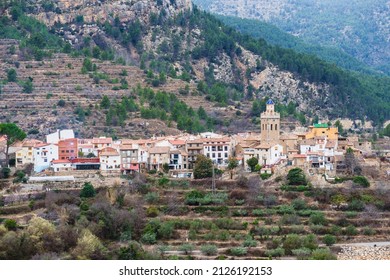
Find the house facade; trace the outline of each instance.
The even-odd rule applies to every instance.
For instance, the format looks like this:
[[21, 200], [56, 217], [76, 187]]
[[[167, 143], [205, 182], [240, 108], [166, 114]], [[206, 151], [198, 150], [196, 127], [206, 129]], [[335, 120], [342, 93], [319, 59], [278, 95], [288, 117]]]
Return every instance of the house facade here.
[[75, 138], [70, 138], [72, 139], [61, 140], [58, 142], [59, 158], [61, 160], [66, 160], [66, 159], [70, 160], [74, 159], [78, 157], [78, 140]]
[[15, 159], [16, 159], [15, 163], [15, 167], [17, 168], [21, 168], [26, 165], [29, 164], [34, 164], [34, 147], [38, 145], [43, 143], [44, 142], [38, 140], [32, 139], [27, 139], [22, 142], [22, 143], [21, 147], [16, 151]]
[[119, 172], [121, 169], [121, 158], [119, 153], [116, 149], [109, 147], [102, 149], [99, 154], [100, 162], [100, 170], [107, 173]]
[[34, 156], [34, 171], [36, 172], [40, 172], [50, 167], [50, 165], [53, 160], [59, 160], [58, 145], [54, 144], [42, 143], [44, 144], [39, 144], [35, 146], [33, 150]]

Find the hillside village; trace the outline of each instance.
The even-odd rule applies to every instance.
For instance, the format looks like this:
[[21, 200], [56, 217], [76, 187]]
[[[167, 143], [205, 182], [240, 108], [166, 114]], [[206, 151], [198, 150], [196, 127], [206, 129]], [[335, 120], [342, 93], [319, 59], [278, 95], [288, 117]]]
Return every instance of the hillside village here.
[[[21, 170], [32, 164], [33, 177], [56, 175], [73, 175], [80, 171], [93, 173], [99, 170], [103, 176], [115, 176], [145, 172], [166, 172], [170, 177], [183, 178], [193, 178], [193, 169], [198, 155], [203, 155], [212, 160], [216, 168], [226, 171], [230, 159], [236, 159], [239, 166], [245, 171], [252, 171], [248, 163], [252, 158], [256, 158], [257, 171], [270, 174], [274, 173], [276, 169], [281, 169], [292, 166], [302, 168], [307, 171], [325, 174], [330, 177], [335, 177], [338, 172], [345, 172], [350, 167], [345, 159], [347, 151], [352, 152], [356, 161], [355, 165], [367, 166], [375, 158], [370, 141], [359, 141], [358, 137], [340, 137], [337, 128], [321, 123], [289, 133], [280, 132], [280, 114], [275, 111], [273, 100], [268, 100], [266, 111], [261, 114], [260, 133], [250, 132], [227, 136], [210, 132], [197, 135], [183, 134], [176, 136], [155, 137], [148, 139], [124, 139], [114, 140], [110, 137], [96, 137], [92, 139], [76, 139], [73, 130], [59, 130], [46, 136], [45, 141], [34, 139], [26, 139], [12, 145], [9, 150], [11, 156], [15, 161], [15, 168]], [[6, 139], [3, 135], [1, 143], [4, 152]]]
[[201, 11], [188, 0], [131, 1], [109, 0], [55, 0], [29, 1], [0, 3], [0, 48], [0, 259], [109, 259], [113, 260], [176, 259], [390, 259], [390, 188], [390, 133], [387, 79], [373, 78], [360, 79], [318, 59], [275, 47], [243, 35], [225, 26], [211, 15]]

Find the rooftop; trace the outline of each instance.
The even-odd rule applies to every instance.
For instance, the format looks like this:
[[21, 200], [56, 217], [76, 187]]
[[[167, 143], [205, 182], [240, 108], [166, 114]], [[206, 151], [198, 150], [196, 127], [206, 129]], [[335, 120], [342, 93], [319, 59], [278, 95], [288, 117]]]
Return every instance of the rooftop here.
[[328, 128], [329, 127], [328, 124], [320, 123], [312, 125], [315, 127], [313, 128]]

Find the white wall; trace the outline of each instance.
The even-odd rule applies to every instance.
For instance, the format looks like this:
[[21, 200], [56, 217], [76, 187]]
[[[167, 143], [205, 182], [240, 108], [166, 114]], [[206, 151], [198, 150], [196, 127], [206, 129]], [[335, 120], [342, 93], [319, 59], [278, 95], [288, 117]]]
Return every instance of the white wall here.
[[[33, 152], [34, 154], [34, 171], [36, 172], [40, 172], [50, 167], [50, 164], [52, 160], [58, 160], [59, 155], [58, 154], [58, 146], [53, 144], [49, 144], [49, 145], [42, 147], [36, 147]], [[43, 152], [44, 150], [48, 152], [44, 153]]]

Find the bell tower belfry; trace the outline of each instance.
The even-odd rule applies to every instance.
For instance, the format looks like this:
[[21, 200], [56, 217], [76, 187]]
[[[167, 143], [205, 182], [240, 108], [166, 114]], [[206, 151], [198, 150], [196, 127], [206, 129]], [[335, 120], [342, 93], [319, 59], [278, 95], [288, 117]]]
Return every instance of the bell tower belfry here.
[[261, 143], [268, 143], [272, 144], [272, 143], [276, 144], [279, 142], [280, 134], [280, 113], [276, 112], [275, 111], [275, 105], [274, 103], [271, 99], [267, 101], [266, 106], [266, 111], [262, 113], [261, 114]]

